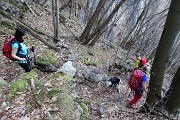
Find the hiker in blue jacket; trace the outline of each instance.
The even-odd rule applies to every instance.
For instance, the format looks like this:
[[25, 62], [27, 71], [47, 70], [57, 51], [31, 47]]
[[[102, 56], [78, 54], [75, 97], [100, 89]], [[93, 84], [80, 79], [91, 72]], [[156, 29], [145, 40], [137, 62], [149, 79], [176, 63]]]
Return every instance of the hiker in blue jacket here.
[[[14, 41], [15, 41], [17, 42], [13, 42], [12, 45], [12, 50], [11, 54], [13, 58], [17, 60], [19, 65], [26, 71], [24, 72], [30, 72], [31, 70], [31, 69], [28, 53], [28, 49], [25, 43], [24, 44], [24, 39], [26, 32], [24, 29], [20, 28], [19, 28], [17, 29], [16, 29]], [[19, 49], [21, 50], [18, 50]]]

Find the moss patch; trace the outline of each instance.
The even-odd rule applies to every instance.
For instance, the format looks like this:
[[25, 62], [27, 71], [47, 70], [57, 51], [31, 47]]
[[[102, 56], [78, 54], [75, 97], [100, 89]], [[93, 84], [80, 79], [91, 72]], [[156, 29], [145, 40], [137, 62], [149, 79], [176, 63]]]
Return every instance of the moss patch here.
[[75, 118], [74, 114], [75, 108], [73, 99], [69, 94], [64, 92], [65, 93], [61, 94], [61, 97], [60, 95], [56, 102], [56, 104], [60, 110], [62, 114], [63, 119], [70, 120], [75, 120]]
[[25, 91], [26, 87], [26, 85], [27, 81], [23, 79], [19, 79], [21, 80], [17, 80], [17, 81], [12, 83], [10, 87], [9, 92], [7, 98], [7, 100], [9, 100], [15, 95], [17, 91]]
[[83, 57], [82, 59], [81, 57], [81, 61], [86, 65], [89, 66], [97, 66], [97, 62], [94, 60], [87, 57]]
[[13, 29], [15, 25], [15, 23], [5, 20], [3, 20], [2, 23], [2, 25], [8, 28], [9, 29]]
[[59, 71], [55, 73], [51, 76], [51, 79], [55, 79], [57, 80], [60, 79], [58, 80], [71, 81], [75, 79], [67, 75], [60, 71]]
[[53, 97], [53, 96], [58, 94], [63, 92], [61, 91], [63, 90], [61, 90], [57, 88], [52, 88], [54, 89], [49, 90], [47, 95], [49, 96], [47, 97]]
[[7, 96], [7, 100], [13, 99], [12, 98], [18, 91], [22, 92], [26, 90], [26, 88], [27, 82], [31, 80], [32, 79], [39, 79], [36, 77], [38, 77], [35, 71], [35, 70], [30, 71], [32, 72], [25, 73], [21, 75], [19, 79], [11, 84], [9, 88], [9, 92]]
[[88, 107], [85, 105], [87, 104], [81, 103], [80, 102], [80, 106], [83, 110], [82, 120], [88, 120], [88, 114], [89, 116]]
[[58, 59], [55, 57], [54, 57], [52, 53], [48, 51], [46, 51], [42, 53], [37, 53], [36, 58], [36, 62], [37, 64], [48, 65], [52, 65], [56, 66], [58, 63]]

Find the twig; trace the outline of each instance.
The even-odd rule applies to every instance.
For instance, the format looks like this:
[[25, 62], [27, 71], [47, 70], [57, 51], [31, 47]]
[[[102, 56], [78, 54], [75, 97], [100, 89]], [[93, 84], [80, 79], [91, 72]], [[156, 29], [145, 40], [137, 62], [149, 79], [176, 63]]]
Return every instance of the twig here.
[[32, 13], [34, 15], [37, 17], [37, 16], [33, 10], [32, 9], [30, 5], [25, 1], [24, 2], [28, 8]]

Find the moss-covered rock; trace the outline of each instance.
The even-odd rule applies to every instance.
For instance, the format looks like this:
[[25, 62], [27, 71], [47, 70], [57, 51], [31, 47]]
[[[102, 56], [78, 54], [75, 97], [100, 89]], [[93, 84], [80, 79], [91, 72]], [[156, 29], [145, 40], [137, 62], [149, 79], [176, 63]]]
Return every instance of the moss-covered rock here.
[[72, 96], [71, 96], [66, 92], [65, 92], [60, 95], [62, 96], [59, 96], [56, 102], [55, 102], [58, 107], [60, 110], [62, 114], [62, 118], [65, 120], [75, 120], [75, 112], [74, 114], [75, 108], [75, 104]]
[[53, 97], [53, 96], [58, 94], [61, 93], [63, 93], [61, 92], [63, 91], [58, 88], [54, 88], [50, 90], [49, 89], [47, 96], [49, 97]]
[[22, 74], [18, 80], [12, 83], [11, 84], [9, 88], [9, 91], [7, 96], [7, 100], [10, 100], [18, 91], [21, 92], [25, 91], [26, 90], [26, 86], [29, 80], [30, 81], [32, 79], [37, 80], [38, 78], [36, 77], [38, 77], [36, 72], [34, 71], [36, 70], [33, 70], [30, 72]]
[[58, 63], [58, 59], [55, 57], [53, 55], [50, 51], [46, 51], [42, 53], [37, 53], [36, 59], [36, 63], [41, 64], [48, 65], [52, 65], [56, 66]]
[[66, 17], [65, 19], [64, 15], [60, 14], [60, 15], [59, 19], [61, 23], [65, 23], [66, 21]]
[[36, 64], [38, 67], [38, 69], [44, 72], [53, 72], [57, 71], [57, 67], [59, 63], [58, 59], [55, 57], [53, 55], [50, 51], [46, 51], [42, 53], [37, 53], [36, 58]]

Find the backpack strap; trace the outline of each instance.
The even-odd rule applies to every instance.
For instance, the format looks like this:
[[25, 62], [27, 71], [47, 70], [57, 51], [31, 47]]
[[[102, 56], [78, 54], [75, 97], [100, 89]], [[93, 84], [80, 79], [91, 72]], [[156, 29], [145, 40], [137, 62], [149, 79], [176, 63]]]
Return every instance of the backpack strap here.
[[11, 44], [16, 43], [18, 44], [17, 55], [19, 55], [19, 53], [22, 47], [18, 41], [14, 38], [11, 42]]

